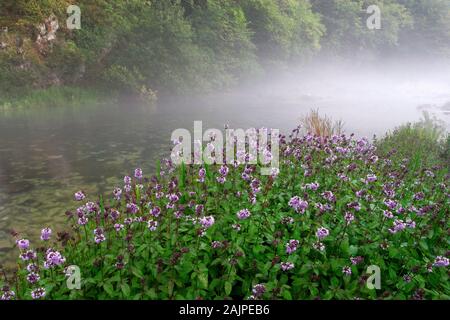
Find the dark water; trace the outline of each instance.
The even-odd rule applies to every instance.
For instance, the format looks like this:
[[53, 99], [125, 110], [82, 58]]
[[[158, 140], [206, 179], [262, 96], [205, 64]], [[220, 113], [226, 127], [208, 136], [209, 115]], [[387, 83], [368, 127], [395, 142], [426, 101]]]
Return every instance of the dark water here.
[[[440, 109], [450, 98], [450, 91], [433, 95], [418, 96], [385, 94], [368, 96], [356, 90], [336, 97], [329, 97], [335, 93], [319, 95], [314, 93], [314, 88], [287, 87], [280, 84], [260, 88], [252, 93], [242, 93], [224, 94], [188, 99], [179, 98], [160, 102], [156, 107], [151, 107], [133, 104], [94, 106], [75, 108], [62, 107], [46, 109], [0, 112], [0, 264], [9, 264], [15, 259], [16, 253], [8, 231], [13, 228], [29, 239], [37, 239], [41, 228], [48, 226], [61, 230], [65, 220], [64, 211], [75, 209], [77, 204], [73, 201], [73, 193], [81, 189], [94, 196], [100, 193], [109, 195], [114, 187], [121, 185], [122, 177], [137, 167], [142, 167], [146, 174], [152, 173], [157, 160], [171, 152], [170, 134], [174, 129], [185, 128], [193, 132], [193, 120], [202, 120], [204, 132], [207, 128], [222, 128], [226, 122], [231, 128], [271, 127], [286, 131], [295, 127], [301, 115], [313, 108], [319, 108], [320, 112], [344, 121], [346, 132], [371, 137], [374, 133], [380, 134], [402, 123], [419, 119], [421, 115], [420, 105], [429, 110], [438, 110], [437, 115], [449, 125], [449, 117]], [[343, 92], [337, 85], [335, 92]]]

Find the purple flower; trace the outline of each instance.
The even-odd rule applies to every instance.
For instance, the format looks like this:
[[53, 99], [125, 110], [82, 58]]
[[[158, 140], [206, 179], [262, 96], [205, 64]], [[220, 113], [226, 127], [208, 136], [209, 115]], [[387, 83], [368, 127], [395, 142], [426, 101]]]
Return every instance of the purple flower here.
[[233, 224], [232, 227], [234, 230], [239, 231], [241, 230], [241, 225], [239, 224]]
[[396, 219], [393, 223], [394, 226], [391, 228], [389, 230], [390, 233], [394, 234], [400, 231], [401, 231], [406, 228], [406, 225], [403, 220]]
[[355, 257], [351, 257], [350, 260], [353, 265], [356, 265], [364, 261], [364, 258], [361, 256], [357, 256]]
[[115, 209], [111, 209], [109, 215], [110, 218], [112, 218], [110, 219], [114, 221], [118, 219], [120, 215], [120, 213]]
[[360, 211], [361, 209], [361, 205], [357, 202], [352, 202], [346, 205], [348, 206], [346, 207], [354, 209], [356, 211]]
[[76, 201], [80, 201], [84, 200], [86, 196], [85, 195], [83, 192], [84, 191], [79, 191], [75, 193], [74, 196]]
[[34, 260], [38, 257], [37, 256], [36, 252], [32, 250], [28, 250], [20, 255], [20, 257], [23, 261]]
[[286, 250], [287, 254], [290, 254], [296, 251], [297, 249], [298, 244], [299, 246], [299, 241], [297, 240], [291, 239], [286, 245]]
[[154, 220], [149, 220], [147, 224], [148, 229], [151, 231], [155, 231], [158, 225], [158, 222]]
[[329, 230], [323, 227], [321, 227], [317, 230], [316, 235], [317, 236], [319, 240], [321, 240], [328, 236], [329, 234]]
[[313, 182], [314, 183], [309, 183], [305, 185], [305, 188], [311, 190], [316, 191], [319, 187], [319, 183]]
[[105, 241], [106, 239], [105, 235], [103, 234], [98, 234], [100, 235], [96, 235], [94, 238], [94, 240], [96, 244], [100, 244], [100, 243]]
[[328, 201], [330, 202], [334, 202], [336, 201], [336, 197], [334, 195], [331, 191], [326, 191], [321, 194], [323, 198], [324, 198]]
[[48, 241], [50, 238], [52, 234], [52, 230], [49, 228], [45, 228], [41, 230], [41, 235], [40, 237], [42, 241]]
[[120, 200], [122, 193], [122, 189], [117, 187], [113, 190], [114, 199], [115, 198], [116, 200]]
[[88, 218], [84, 216], [80, 217], [78, 220], [78, 224], [81, 225], [86, 225], [88, 222]]
[[298, 213], [304, 213], [308, 206], [309, 205], [307, 201], [303, 200], [299, 197], [298, 196], [294, 196], [289, 200], [288, 205], [293, 208]]
[[151, 215], [155, 217], [158, 217], [160, 215], [161, 211], [161, 209], [157, 206], [155, 206], [150, 212]]
[[130, 192], [132, 187], [131, 186], [130, 184], [125, 184], [124, 186], [124, 190], [127, 194], [128, 193]]
[[211, 245], [211, 246], [213, 249], [217, 249], [223, 247], [223, 243], [219, 241], [213, 241]]
[[39, 274], [35, 273], [31, 273], [27, 275], [27, 280], [30, 284], [34, 284], [38, 282], [40, 279], [40, 278]]
[[45, 297], [46, 293], [46, 292], [45, 288], [38, 288], [31, 291], [31, 295], [32, 299], [36, 300]]
[[348, 224], [354, 220], [355, 218], [355, 216], [350, 212], [346, 212], [344, 216], [344, 218], [347, 224]]
[[391, 210], [395, 209], [397, 205], [397, 202], [393, 200], [389, 199], [385, 201], [384, 200], [384, 204]]
[[25, 250], [29, 248], [30, 244], [29, 240], [25, 239], [19, 239], [21, 240], [17, 240], [16, 243], [21, 250]]
[[347, 276], [350, 276], [352, 273], [352, 271], [350, 267], [348, 266], [344, 266], [342, 269], [343, 274]]
[[174, 194], [170, 194], [167, 196], [170, 202], [177, 202], [179, 199], [178, 195]]
[[407, 283], [411, 282], [412, 278], [410, 275], [404, 275], [403, 278], [403, 280]]
[[296, 266], [293, 263], [289, 262], [281, 262], [280, 267], [282, 271], [287, 271], [292, 269]]
[[203, 168], [201, 168], [198, 173], [199, 178], [198, 181], [200, 182], [204, 182], [206, 174], [206, 170]]
[[259, 298], [260, 297], [266, 292], [266, 288], [264, 284], [257, 284], [253, 287], [252, 292], [255, 298]]
[[437, 256], [434, 261], [433, 266], [438, 267], [445, 267], [449, 266], [449, 259], [445, 257], [441, 256]]
[[413, 221], [409, 219], [407, 219], [406, 223], [406, 227], [413, 229], [417, 226], [416, 225], [415, 221]]
[[115, 225], [114, 223], [114, 229], [117, 231], [115, 232], [119, 232], [125, 227], [123, 226], [125, 225], [121, 224], [116, 223]]
[[219, 174], [225, 177], [225, 175], [226, 177], [229, 171], [229, 169], [226, 165], [222, 165], [219, 170]]
[[33, 273], [37, 273], [39, 271], [39, 267], [35, 264], [33, 263], [29, 263], [31, 264], [28, 264], [26, 268], [28, 272]]
[[205, 228], [209, 228], [214, 224], [215, 220], [213, 216], [208, 216], [200, 219], [200, 224]]
[[243, 209], [238, 212], [237, 211], [237, 215], [238, 219], [242, 219], [240, 220], [247, 219], [251, 215], [250, 211], [247, 209]]
[[127, 211], [133, 214], [135, 214], [139, 212], [139, 208], [136, 204], [132, 203], [127, 203], [126, 205]]
[[0, 298], [0, 300], [6, 301], [7, 300], [13, 300], [15, 297], [15, 292], [10, 290], [8, 290], [4, 291], [4, 292]]
[[44, 268], [48, 269], [52, 267], [62, 265], [66, 260], [61, 254], [61, 253], [50, 248], [50, 249], [47, 250], [46, 255], [46, 260], [44, 263]]
[[371, 182], [375, 182], [377, 180], [377, 176], [373, 174], [369, 174], [366, 176], [366, 180], [369, 184]]
[[216, 179], [218, 183], [223, 184], [226, 182], [226, 178], [224, 176], [220, 176], [216, 178]]
[[390, 219], [394, 218], [394, 216], [392, 212], [387, 210], [385, 210], [384, 209], [383, 214], [386, 218]]
[[319, 251], [323, 251], [325, 250], [325, 246], [324, 244], [320, 242], [317, 242], [313, 244], [313, 248]]
[[131, 183], [131, 178], [128, 176], [124, 176], [124, 179], [123, 180], [125, 185], [130, 185]]
[[144, 178], [143, 177], [143, 173], [141, 168], [136, 168], [134, 172], [134, 174], [135, 178], [140, 179]]
[[420, 200], [424, 199], [425, 196], [423, 192], [419, 192], [415, 194], [414, 195], [414, 200]]

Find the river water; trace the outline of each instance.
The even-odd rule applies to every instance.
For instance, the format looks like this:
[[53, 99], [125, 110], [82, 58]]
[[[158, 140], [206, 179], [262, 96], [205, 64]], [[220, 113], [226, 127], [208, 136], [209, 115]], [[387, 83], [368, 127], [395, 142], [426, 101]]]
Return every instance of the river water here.
[[75, 209], [77, 204], [73, 200], [73, 193], [81, 189], [91, 196], [102, 194], [109, 195], [114, 187], [121, 185], [122, 177], [137, 167], [142, 167], [145, 174], [152, 174], [157, 160], [170, 153], [170, 135], [174, 129], [185, 128], [192, 132], [194, 120], [203, 120], [203, 130], [210, 128], [222, 129], [225, 122], [232, 128], [268, 127], [277, 128], [285, 132], [295, 127], [300, 117], [311, 109], [319, 109], [320, 113], [345, 121], [345, 132], [370, 137], [374, 134], [379, 135], [405, 122], [418, 120], [425, 109], [441, 120], [449, 129], [450, 121], [450, 79], [444, 77], [434, 81], [412, 80], [408, 77], [398, 81], [390, 77], [374, 79], [367, 76], [335, 77], [331, 79], [321, 76], [303, 82], [293, 76], [228, 92], [198, 97], [165, 99], [153, 107], [136, 104], [86, 106], [78, 108], [61, 107], [0, 112], [0, 264], [10, 265], [17, 253], [8, 231], [15, 228], [24, 237], [37, 240], [41, 228], [48, 226], [60, 230], [64, 227], [65, 211]]

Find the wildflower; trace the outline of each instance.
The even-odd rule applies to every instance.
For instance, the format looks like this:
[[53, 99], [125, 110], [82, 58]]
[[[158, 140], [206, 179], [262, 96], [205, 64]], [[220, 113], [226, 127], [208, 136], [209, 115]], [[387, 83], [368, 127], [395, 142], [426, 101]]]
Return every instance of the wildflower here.
[[234, 230], [239, 231], [241, 230], [241, 225], [239, 224], [233, 224], [232, 227]]
[[49, 228], [45, 228], [41, 230], [41, 235], [40, 237], [42, 241], [48, 241], [50, 239], [52, 232], [53, 231]]
[[449, 259], [445, 257], [441, 256], [437, 256], [434, 261], [433, 266], [438, 267], [445, 267], [449, 266]]
[[406, 227], [411, 228], [409, 229], [413, 229], [417, 226], [416, 225], [415, 221], [408, 219], [407, 219], [406, 223]]
[[109, 215], [109, 216], [111, 219], [111, 220], [115, 221], [119, 218], [120, 214], [116, 209], [111, 209]]
[[224, 184], [226, 182], [226, 178], [224, 176], [220, 176], [216, 178], [216, 181], [221, 184]]
[[125, 186], [124, 184], [124, 190], [127, 194], [128, 193], [131, 191], [131, 185], [130, 184], [126, 184]]
[[45, 297], [46, 293], [46, 292], [45, 288], [38, 288], [31, 291], [31, 297], [36, 300]]
[[317, 230], [316, 235], [317, 236], [319, 240], [321, 240], [328, 236], [329, 234], [329, 230], [323, 227], [321, 227]]
[[317, 242], [313, 244], [313, 248], [319, 251], [323, 251], [325, 250], [325, 246], [324, 244], [320, 242]]
[[158, 222], [154, 220], [149, 220], [147, 224], [148, 229], [151, 231], [155, 231], [158, 225]]
[[403, 280], [407, 283], [411, 282], [412, 278], [410, 275], [404, 275], [403, 278]]
[[80, 217], [78, 220], [78, 224], [81, 225], [86, 225], [88, 222], [88, 218], [84, 216]]
[[200, 219], [200, 223], [205, 229], [209, 228], [214, 224], [215, 220], [213, 216], [208, 216]]
[[348, 224], [354, 220], [355, 218], [355, 216], [350, 212], [346, 212], [344, 216], [344, 218], [347, 224]]
[[219, 170], [220, 175], [224, 176], [223, 177], [227, 176], [228, 172], [229, 172], [229, 168], [225, 165], [222, 165]]
[[139, 179], [139, 180], [143, 178], [143, 173], [141, 168], [136, 168], [134, 172], [134, 174], [135, 178]]
[[21, 250], [25, 250], [28, 249], [30, 244], [29, 240], [25, 239], [19, 239], [21, 240], [17, 240], [16, 243]]
[[100, 235], [95, 235], [94, 240], [96, 244], [100, 244], [100, 243], [105, 241], [106, 239], [105, 235], [103, 234], [98, 234]]
[[46, 255], [46, 261], [44, 262], [44, 266], [47, 270], [48, 269], [52, 267], [62, 265], [66, 260], [61, 254], [61, 253], [50, 248], [50, 249], [47, 250]]
[[322, 193], [321, 196], [326, 199], [326, 200], [330, 202], [334, 202], [336, 201], [336, 197], [334, 195], [331, 191], [326, 191]]
[[429, 170], [425, 170], [424, 172], [426, 176], [433, 178], [435, 177], [434, 173], [433, 172]]
[[347, 276], [350, 276], [352, 273], [352, 271], [350, 267], [348, 266], [344, 266], [342, 269], [343, 274]]
[[168, 197], [166, 198], [168, 198], [170, 202], [177, 202], [179, 199], [178, 195], [174, 194], [170, 194], [166, 196]]
[[346, 205], [348, 206], [346, 207], [354, 209], [356, 211], [360, 211], [361, 209], [361, 205], [357, 202], [352, 202]]
[[361, 256], [358, 256], [354, 257], [350, 257], [350, 260], [353, 265], [356, 265], [364, 261], [364, 258]]
[[29, 263], [31, 264], [28, 264], [26, 268], [28, 272], [33, 273], [37, 273], [39, 271], [39, 267], [35, 264], [33, 263]]
[[85, 206], [87, 211], [90, 213], [98, 211], [97, 210], [97, 205], [93, 202], [87, 202]]
[[395, 209], [397, 206], [397, 202], [393, 200], [389, 199], [384, 202], [384, 204], [391, 210]]
[[204, 207], [202, 204], [199, 204], [195, 206], [195, 211], [197, 215], [201, 215], [203, 213]]
[[122, 189], [118, 187], [116, 187], [113, 191], [114, 198], [117, 200], [120, 200], [122, 193]]
[[396, 219], [393, 224], [395, 225], [391, 228], [389, 230], [390, 233], [394, 234], [405, 229], [406, 225], [403, 220]]
[[119, 232], [124, 229], [124, 225], [122, 224], [120, 224], [116, 223], [115, 225], [114, 223], [114, 229], [117, 231], [115, 232]]
[[124, 224], [127, 225], [131, 225], [133, 221], [133, 219], [129, 217], [124, 219]]
[[4, 292], [0, 298], [0, 300], [6, 301], [7, 300], [13, 300], [15, 297], [15, 292], [11, 290], [7, 289], [9, 290], [4, 291]]
[[375, 182], [377, 180], [377, 176], [373, 174], [369, 174], [366, 176], [366, 180], [369, 184], [371, 182]]
[[365, 190], [360, 190], [355, 192], [356, 197], [361, 198], [363, 197], [366, 192]]
[[217, 249], [223, 247], [223, 243], [219, 241], [213, 241], [211, 245], [211, 246], [213, 249]]
[[161, 211], [161, 209], [157, 206], [155, 206], [150, 212], [151, 215], [155, 217], [158, 217], [160, 215]]
[[204, 182], [204, 181], [206, 174], [206, 170], [203, 168], [201, 168], [198, 173], [199, 178], [198, 181], [200, 182]]
[[299, 246], [299, 241], [297, 240], [290, 240], [286, 245], [286, 250], [287, 254], [290, 254], [296, 251], [297, 249], [298, 244]]
[[292, 224], [294, 223], [294, 219], [291, 217], [284, 217], [281, 219], [281, 223], [284, 224]]
[[131, 178], [128, 176], [124, 176], [124, 179], [123, 180], [125, 185], [130, 185], [131, 183]]
[[298, 213], [304, 213], [308, 206], [309, 205], [307, 201], [302, 200], [300, 197], [296, 196], [294, 196], [289, 200], [288, 205], [293, 208]]
[[76, 201], [80, 201], [84, 200], [86, 196], [85, 195], [83, 192], [84, 191], [79, 191], [75, 193], [74, 196]]
[[295, 265], [293, 263], [289, 262], [281, 262], [280, 267], [282, 270], [283, 271], [287, 271], [293, 269]]
[[315, 182], [311, 183], [309, 183], [305, 185], [305, 188], [310, 190], [315, 191], [319, 188], [319, 183]]
[[266, 291], [266, 288], [264, 284], [257, 284], [253, 287], [252, 292], [254, 297], [257, 298], [261, 297]]
[[38, 257], [37, 256], [36, 252], [32, 250], [28, 250], [20, 255], [20, 257], [23, 261], [34, 260]]
[[132, 203], [127, 203], [126, 205], [127, 211], [133, 214], [134, 214], [138, 213], [140, 209], [139, 208], [136, 204]]
[[394, 216], [392, 212], [387, 210], [385, 210], [384, 209], [383, 214], [386, 218], [390, 219], [394, 218]]
[[416, 200], [420, 200], [424, 199], [425, 196], [423, 192], [419, 192], [415, 194], [414, 195], [413, 199]]
[[31, 273], [27, 275], [27, 280], [30, 284], [34, 284], [38, 282], [40, 280], [40, 276], [36, 273]]
[[243, 220], [249, 218], [251, 214], [249, 210], [247, 209], [243, 209], [238, 212], [237, 211], [237, 215], [238, 219], [239, 219]]

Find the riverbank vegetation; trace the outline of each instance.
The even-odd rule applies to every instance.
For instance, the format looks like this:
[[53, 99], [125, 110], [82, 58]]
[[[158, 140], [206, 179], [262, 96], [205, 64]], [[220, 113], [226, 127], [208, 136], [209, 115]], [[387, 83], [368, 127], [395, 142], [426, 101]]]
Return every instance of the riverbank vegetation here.
[[[331, 57], [365, 63], [395, 56], [448, 57], [450, 49], [450, 3], [445, 0], [379, 0], [375, 1], [355, 0], [257, 0], [235, 1], [211, 0], [136, 0], [130, 1], [108, 0], [48, 0], [16, 1], [8, 0], [0, 2], [0, 102], [9, 101], [9, 105], [21, 104], [17, 98], [23, 95], [46, 99], [54, 94], [56, 102], [48, 102], [57, 105], [61, 92], [48, 88], [59, 87], [95, 88], [106, 91], [108, 96], [113, 93], [132, 94], [152, 103], [158, 95], [202, 92], [227, 88], [273, 71], [303, 64], [315, 58]], [[366, 25], [368, 6], [375, 4], [380, 7], [382, 15], [382, 30], [369, 30]], [[66, 25], [67, 7], [74, 3], [81, 8], [81, 29], [69, 30]]]
[[[366, 139], [343, 134], [313, 135], [300, 126], [288, 136], [280, 136], [280, 167], [269, 176], [261, 176], [259, 170], [264, 164], [232, 163], [221, 165], [183, 165], [176, 167], [169, 160], [161, 162], [154, 176], [147, 175], [138, 168], [108, 195], [98, 197], [79, 191], [74, 194], [74, 208], [66, 212], [69, 229], [58, 232], [42, 226], [41, 241], [31, 244], [21, 232], [12, 232], [19, 251], [18, 269], [15, 274], [1, 279], [3, 299], [419, 299], [450, 299], [449, 276], [448, 225], [449, 205], [448, 138], [443, 134], [437, 134], [437, 126], [426, 119], [418, 124], [405, 125], [373, 143]], [[379, 266], [381, 285], [379, 289], [370, 289], [367, 283], [375, 284], [369, 266]], [[70, 266], [79, 267], [81, 281], [79, 289], [68, 287], [67, 283], [75, 284]], [[426, 143], [427, 157], [417, 156]], [[268, 149], [264, 154], [270, 158]]]

